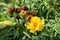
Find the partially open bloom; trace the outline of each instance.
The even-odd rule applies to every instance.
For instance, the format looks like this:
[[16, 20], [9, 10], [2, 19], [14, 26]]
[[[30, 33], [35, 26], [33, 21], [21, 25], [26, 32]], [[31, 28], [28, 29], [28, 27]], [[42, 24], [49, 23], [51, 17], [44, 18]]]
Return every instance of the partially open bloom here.
[[27, 16], [28, 15], [28, 11], [21, 10], [20, 15], [23, 16]]
[[26, 28], [31, 30], [29, 31], [32, 33], [34, 33], [36, 31], [42, 31], [44, 23], [44, 20], [42, 20], [38, 17], [37, 16], [33, 16], [33, 18], [32, 16], [30, 22], [28, 22]]
[[28, 14], [28, 7], [25, 5], [23, 5], [21, 12], [20, 10], [20, 15], [23, 16], [27, 16]]

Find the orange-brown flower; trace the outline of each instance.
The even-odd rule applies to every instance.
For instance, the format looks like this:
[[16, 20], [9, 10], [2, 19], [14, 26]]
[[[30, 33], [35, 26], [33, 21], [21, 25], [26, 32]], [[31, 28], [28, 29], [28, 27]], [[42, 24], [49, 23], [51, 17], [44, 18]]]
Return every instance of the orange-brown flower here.
[[27, 16], [28, 15], [28, 11], [21, 10], [20, 15], [25, 16]]

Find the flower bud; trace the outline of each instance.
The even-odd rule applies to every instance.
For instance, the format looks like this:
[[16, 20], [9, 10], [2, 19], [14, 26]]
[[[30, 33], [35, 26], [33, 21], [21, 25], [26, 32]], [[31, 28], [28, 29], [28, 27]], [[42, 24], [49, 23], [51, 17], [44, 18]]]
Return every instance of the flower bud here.
[[17, 23], [12, 22], [14, 21], [7, 20], [3, 22], [5, 25], [9, 26], [13, 26]]

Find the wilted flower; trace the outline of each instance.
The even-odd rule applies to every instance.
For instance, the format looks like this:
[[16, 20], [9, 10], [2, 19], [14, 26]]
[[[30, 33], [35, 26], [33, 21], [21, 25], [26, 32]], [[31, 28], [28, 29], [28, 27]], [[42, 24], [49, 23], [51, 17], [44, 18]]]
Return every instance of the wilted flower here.
[[29, 23], [30, 22], [32, 15], [28, 15], [26, 19]]
[[12, 5], [9, 5], [8, 7], [8, 11], [10, 14], [14, 14], [13, 13], [15, 9]]
[[36, 10], [32, 10], [31, 13], [32, 15], [36, 15], [37, 13], [37, 11]]
[[44, 23], [44, 20], [42, 20], [38, 17], [37, 16], [33, 16], [32, 18], [31, 16], [31, 22], [27, 23], [26, 28], [31, 30], [29, 31], [32, 33], [34, 33], [36, 31], [42, 31]]
[[20, 13], [20, 8], [16, 8], [15, 11], [15, 12]]

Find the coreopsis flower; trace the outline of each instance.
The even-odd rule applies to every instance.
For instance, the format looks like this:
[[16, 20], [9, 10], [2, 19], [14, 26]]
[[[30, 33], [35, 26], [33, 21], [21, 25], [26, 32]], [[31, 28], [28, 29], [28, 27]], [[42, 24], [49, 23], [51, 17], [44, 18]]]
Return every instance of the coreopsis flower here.
[[43, 30], [44, 20], [42, 20], [38, 17], [37, 16], [33, 16], [33, 18], [32, 16], [30, 22], [27, 23], [26, 28], [31, 30], [29, 31], [32, 33], [34, 33], [36, 31], [42, 31]]

